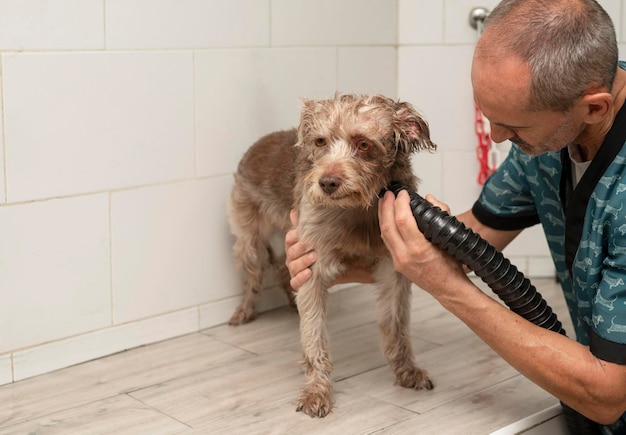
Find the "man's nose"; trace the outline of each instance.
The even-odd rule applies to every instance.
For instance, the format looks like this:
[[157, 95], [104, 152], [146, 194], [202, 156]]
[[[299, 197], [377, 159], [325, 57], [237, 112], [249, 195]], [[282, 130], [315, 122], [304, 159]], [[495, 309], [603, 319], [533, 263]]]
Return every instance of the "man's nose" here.
[[501, 126], [490, 124], [490, 135], [492, 140], [497, 143], [501, 143], [514, 137], [515, 133], [511, 130]]

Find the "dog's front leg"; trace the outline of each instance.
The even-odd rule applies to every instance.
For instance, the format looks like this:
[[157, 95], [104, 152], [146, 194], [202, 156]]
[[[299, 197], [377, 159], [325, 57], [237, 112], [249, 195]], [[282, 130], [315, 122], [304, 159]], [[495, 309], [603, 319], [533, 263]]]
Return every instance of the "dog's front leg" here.
[[315, 276], [297, 291], [296, 299], [300, 320], [301, 341], [303, 352], [303, 362], [306, 372], [306, 382], [297, 403], [297, 411], [301, 411], [312, 417], [324, 417], [330, 412], [332, 405], [332, 364], [329, 353], [329, 344], [327, 324], [327, 304], [328, 292], [326, 286], [322, 286], [319, 278]]
[[390, 260], [380, 262], [375, 276], [379, 291], [377, 301], [379, 325], [383, 343], [384, 354], [396, 377], [396, 384], [408, 388], [433, 390], [434, 385], [426, 371], [422, 369], [416, 364], [411, 345], [410, 326], [411, 282], [405, 277], [395, 271]]

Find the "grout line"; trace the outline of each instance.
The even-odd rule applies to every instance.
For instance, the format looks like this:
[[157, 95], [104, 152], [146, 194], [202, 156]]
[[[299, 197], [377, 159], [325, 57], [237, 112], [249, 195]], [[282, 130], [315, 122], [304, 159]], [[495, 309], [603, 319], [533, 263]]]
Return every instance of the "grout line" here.
[[110, 325], [115, 326], [114, 294], [113, 281], [114, 274], [113, 267], [113, 242], [112, 237], [113, 233], [112, 228], [112, 194], [110, 191], [108, 195], [108, 200], [109, 236], [109, 275], [110, 283], [109, 281], [110, 301]]
[[340, 77], [340, 49], [337, 45], [335, 48], [335, 92], [340, 91], [339, 87]]
[[[120, 392], [122, 393], [107, 393], [95, 396], [95, 397], [84, 402], [77, 400], [59, 407], [59, 409], [55, 409], [48, 411], [44, 411], [34, 416], [26, 417], [19, 417], [14, 420], [6, 421], [0, 421], [0, 429], [3, 430], [18, 427], [27, 423], [31, 423], [38, 420], [48, 418], [70, 411], [116, 399], [122, 396], [126, 396], [126, 393]], [[16, 382], [20, 382], [31, 378], [27, 378]], [[47, 375], [52, 372], [48, 372], [41, 375]], [[51, 426], [43, 426], [47, 428]], [[55, 428], [59, 428], [56, 425]], [[17, 433], [12, 431], [11, 433]]]
[[141, 388], [131, 391], [126, 392], [119, 394], [126, 396], [131, 399], [143, 405], [159, 414], [160, 414], [185, 426], [191, 429], [194, 429], [191, 425], [180, 419], [172, 415], [157, 407], [153, 406], [146, 402], [136, 397], [132, 394], [136, 391], [141, 391], [141, 390], [153, 387], [153, 385]]
[[4, 83], [4, 54], [0, 58], [0, 109], [2, 113], [2, 116], [0, 128], [2, 129], [1, 142], [2, 140], [3, 176], [3, 187], [4, 203], [7, 203], [8, 199], [8, 190], [7, 186], [8, 182], [7, 171], [7, 145], [5, 128], [6, 124], [5, 106]]
[[199, 332], [202, 330], [201, 325], [202, 325], [201, 318], [201, 307], [199, 304], [196, 308], [196, 320], [197, 322], [196, 331]]
[[231, 177], [233, 173], [229, 172], [228, 173], [218, 174], [214, 174], [203, 176], [193, 177], [189, 177], [158, 182], [153, 182], [144, 184], [122, 187], [99, 190], [90, 191], [47, 197], [29, 199], [0, 204], [0, 208], [5, 207], [22, 205], [45, 202], [54, 200], [78, 198], [87, 196], [105, 194], [112, 194], [155, 187], [179, 184], [197, 181], [205, 181], [217, 179], [225, 177]]
[[107, 48], [107, 35], [106, 30], [107, 26], [106, 19], [106, 1], [108, 0], [102, 0], [102, 6], [103, 26], [102, 30], [103, 32], [103, 49], [106, 50]]
[[[67, 336], [54, 338], [34, 344], [30, 344], [15, 348], [8, 351], [12, 357], [17, 353], [36, 349], [51, 345], [62, 344], [70, 340], [84, 338], [90, 335], [102, 332], [106, 332], [116, 328], [132, 327], [144, 322], [148, 322], [154, 320], [160, 320], [164, 317], [171, 315], [179, 314], [186, 311], [190, 311], [195, 308], [199, 308], [199, 305], [193, 305], [180, 308], [178, 308], [146, 316], [141, 318], [124, 321], [123, 323], [114, 324], [98, 327], [94, 329], [77, 332]], [[154, 341], [147, 342], [147, 344], [151, 344], [185, 335], [200, 332], [197, 330], [190, 330], [189, 332], [185, 332]], [[106, 356], [125, 351], [120, 349], [104, 356]], [[134, 345], [130, 348], [143, 347], [145, 344]], [[211, 328], [211, 327], [223, 324], [221, 323], [203, 329]], [[21, 380], [31, 378], [30, 377], [19, 379]], [[98, 356], [96, 359], [102, 358]]]
[[199, 160], [198, 155], [199, 149], [197, 129], [198, 122], [197, 111], [197, 79], [196, 75], [197, 63], [196, 51], [193, 49], [191, 53], [192, 57], [192, 72], [191, 70], [192, 78], [192, 121], [194, 152], [194, 176], [198, 178], [199, 172]]
[[268, 46], [269, 48], [273, 48], [273, 33], [274, 35], [272, 24], [272, 11], [273, 9], [272, 4], [272, 0], [269, 0], [268, 7], [269, 7], [268, 16], [269, 35]]

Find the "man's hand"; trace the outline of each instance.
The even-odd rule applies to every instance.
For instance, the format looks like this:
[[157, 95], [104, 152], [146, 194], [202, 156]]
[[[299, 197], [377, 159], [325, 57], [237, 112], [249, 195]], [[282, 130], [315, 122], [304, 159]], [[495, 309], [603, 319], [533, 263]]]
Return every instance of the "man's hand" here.
[[299, 240], [299, 236], [297, 232], [298, 217], [296, 210], [290, 211], [290, 217], [293, 228], [287, 232], [285, 240], [286, 264], [291, 277], [290, 284], [292, 288], [296, 291], [312, 276], [312, 272], [310, 268], [317, 258], [317, 253], [309, 249], [305, 243]]
[[[287, 232], [285, 240], [286, 264], [291, 277], [290, 284], [294, 291], [298, 291], [301, 286], [312, 276], [312, 270], [309, 268], [314, 264], [317, 259], [317, 253], [309, 248], [306, 243], [300, 240], [297, 230], [298, 219], [297, 212], [292, 209], [290, 217], [293, 228]], [[362, 268], [347, 264], [345, 272], [335, 280], [333, 284], [350, 283], [373, 283], [374, 281], [371, 270]]]
[[[391, 253], [395, 269], [407, 277], [417, 285], [435, 296], [439, 293], [454, 292], [455, 286], [451, 282], [458, 279], [467, 280], [466, 275], [460, 264], [450, 256], [427, 240], [418, 228], [410, 206], [410, 199], [408, 193], [404, 190], [399, 192], [397, 199], [392, 192], [387, 192], [379, 204], [379, 216], [382, 239]], [[432, 195], [427, 195], [426, 199], [443, 210], [448, 211], [449, 207], [445, 204], [436, 201]]]

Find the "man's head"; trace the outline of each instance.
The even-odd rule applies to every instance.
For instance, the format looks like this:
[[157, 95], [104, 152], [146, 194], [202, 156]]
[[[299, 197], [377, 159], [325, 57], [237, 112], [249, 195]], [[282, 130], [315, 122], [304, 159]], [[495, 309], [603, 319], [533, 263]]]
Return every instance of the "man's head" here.
[[[490, 13], [475, 51], [472, 69], [472, 79], [476, 102], [492, 123], [492, 134], [495, 141], [510, 139], [532, 154], [559, 149], [574, 141], [591, 119], [583, 117], [595, 100], [588, 95], [609, 96], [617, 68], [618, 53], [614, 28], [609, 15], [593, 0], [504, 0]], [[581, 106], [581, 99], [585, 99], [585, 104]]]

